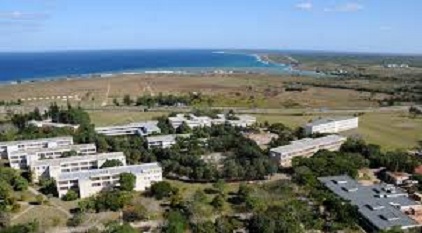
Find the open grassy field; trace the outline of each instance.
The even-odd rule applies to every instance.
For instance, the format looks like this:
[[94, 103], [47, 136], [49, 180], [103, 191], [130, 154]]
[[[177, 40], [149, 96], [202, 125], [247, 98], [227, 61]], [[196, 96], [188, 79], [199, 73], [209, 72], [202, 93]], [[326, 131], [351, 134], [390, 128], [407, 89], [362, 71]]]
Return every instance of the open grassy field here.
[[[72, 103], [94, 108], [106, 105], [113, 105], [113, 98], [122, 99], [124, 95], [129, 94], [134, 100], [138, 96], [144, 95], [173, 94], [186, 94], [190, 92], [197, 92], [212, 97], [214, 106], [236, 106], [270, 108], [280, 108], [305, 107], [317, 108], [326, 107], [330, 108], [371, 107], [378, 106], [377, 99], [384, 98], [384, 94], [376, 94], [369, 99], [370, 94], [353, 90], [337, 89], [318, 87], [309, 87], [306, 91], [298, 92], [286, 91], [287, 83], [299, 81], [304, 78], [298, 77], [253, 74], [239, 74], [235, 75], [192, 75], [187, 76], [173, 75], [126, 75], [107, 78], [96, 78], [52, 81], [0, 86], [0, 100], [10, 101], [24, 98], [24, 105], [33, 106], [48, 105], [54, 96], [54, 101], [65, 104], [66, 100], [58, 100], [56, 96], [73, 96]], [[37, 97], [37, 101], [32, 100]]]
[[[360, 117], [360, 124], [358, 129], [343, 133], [349, 136], [354, 135], [358, 135], [362, 137], [368, 142], [381, 145], [384, 150], [412, 148], [416, 146], [418, 141], [422, 140], [422, 118], [413, 118], [405, 113], [367, 113]], [[280, 122], [292, 127], [300, 126], [310, 121], [319, 117], [327, 117], [327, 115], [309, 115], [305, 116], [293, 115], [257, 115], [258, 120], [262, 122], [267, 121], [271, 123]]]
[[[422, 140], [422, 118], [413, 118], [405, 112], [388, 112], [384, 113], [366, 113], [360, 117], [360, 124], [359, 129], [343, 133], [346, 135], [359, 135], [369, 142], [381, 145], [385, 150], [396, 149], [405, 149], [415, 147], [418, 141]], [[91, 112], [90, 114], [93, 121], [96, 125], [109, 125], [127, 123], [134, 121], [150, 120], [157, 116], [165, 115], [167, 113], [159, 112]], [[325, 117], [336, 116], [332, 114], [315, 114], [311, 115], [291, 114], [258, 114], [256, 116], [259, 122], [263, 122], [267, 121], [270, 123], [280, 122], [291, 127], [297, 127], [303, 125], [311, 120], [321, 117]]]
[[166, 115], [166, 113], [158, 112], [103, 112], [89, 112], [91, 119], [95, 124], [97, 126], [106, 126], [124, 124], [139, 121], [151, 120], [152, 119], [159, 116]]

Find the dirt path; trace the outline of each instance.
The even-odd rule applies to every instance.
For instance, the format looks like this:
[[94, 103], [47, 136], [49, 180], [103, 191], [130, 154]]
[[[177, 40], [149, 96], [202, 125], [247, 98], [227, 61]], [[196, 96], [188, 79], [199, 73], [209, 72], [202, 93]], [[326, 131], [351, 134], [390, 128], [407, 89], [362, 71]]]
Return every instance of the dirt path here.
[[107, 90], [104, 101], [102, 102], [101, 106], [106, 106], [108, 102], [108, 99], [111, 87], [110, 82], [109, 82], [107, 86]]
[[[64, 213], [67, 217], [71, 218], [73, 215], [68, 211], [62, 207], [52, 202], [49, 203], [58, 210]], [[35, 195], [41, 195], [46, 199], [48, 199], [45, 195], [41, 193], [32, 187], [28, 187], [28, 191], [29, 191]]]

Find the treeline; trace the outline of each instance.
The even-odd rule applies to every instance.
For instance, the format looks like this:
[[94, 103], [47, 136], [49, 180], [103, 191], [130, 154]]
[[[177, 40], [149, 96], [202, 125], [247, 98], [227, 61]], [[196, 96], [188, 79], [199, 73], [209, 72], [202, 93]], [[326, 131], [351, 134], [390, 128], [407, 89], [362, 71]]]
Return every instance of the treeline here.
[[156, 96], [148, 95], [139, 96], [134, 98], [127, 94], [122, 98], [121, 102], [116, 98], [113, 99], [113, 104], [117, 106], [123, 105], [130, 106], [134, 105], [137, 106], [145, 106], [149, 108], [153, 107], [168, 106], [191, 106], [197, 104], [205, 103], [211, 105], [213, 102], [212, 98], [205, 96], [200, 93], [190, 93], [187, 95], [175, 95], [171, 94], [167, 95], [160, 93]]
[[0, 100], [0, 106], [12, 106], [21, 105], [22, 103], [21, 99], [16, 100], [18, 101], [8, 101]]

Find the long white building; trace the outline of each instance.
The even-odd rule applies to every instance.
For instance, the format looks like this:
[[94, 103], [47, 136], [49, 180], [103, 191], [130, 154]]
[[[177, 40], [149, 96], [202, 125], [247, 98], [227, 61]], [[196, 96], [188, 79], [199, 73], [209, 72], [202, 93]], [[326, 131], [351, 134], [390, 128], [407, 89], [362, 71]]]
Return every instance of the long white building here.
[[102, 134], [108, 136], [134, 135], [138, 135], [143, 136], [150, 135], [154, 133], [161, 133], [161, 129], [157, 126], [158, 122], [159, 121], [149, 121], [145, 122], [139, 122], [123, 125], [104, 127], [96, 127], [95, 129], [98, 134]]
[[185, 122], [190, 128], [202, 127], [222, 124], [227, 123], [233, 126], [244, 127], [250, 126], [256, 123], [256, 117], [248, 115], [235, 115], [234, 118], [236, 119], [226, 119], [226, 116], [223, 114], [217, 114], [217, 118], [214, 119], [207, 116], [196, 116], [193, 114], [178, 114], [174, 117], [168, 117], [169, 121], [173, 128], [177, 128]]
[[60, 128], [70, 128], [74, 130], [78, 129], [79, 127], [79, 125], [68, 124], [60, 123], [56, 123], [51, 121], [53, 120], [49, 119], [48, 120], [40, 121], [33, 120], [29, 121], [28, 122], [29, 125], [32, 125], [39, 128], [45, 127]]
[[71, 189], [78, 191], [81, 198], [85, 198], [96, 194], [105, 189], [119, 186], [120, 174], [125, 173], [131, 173], [136, 176], [135, 189], [137, 191], [143, 191], [150, 187], [152, 183], [162, 181], [162, 169], [158, 163], [149, 163], [145, 164], [120, 167], [115, 167], [78, 172], [62, 173], [57, 177], [57, 190], [60, 198], [62, 197]]
[[54, 159], [59, 158], [63, 156], [65, 152], [69, 152], [74, 151], [78, 155], [89, 155], [96, 154], [96, 148], [95, 144], [80, 144], [76, 145], [67, 145], [48, 148], [43, 148], [29, 149], [21, 151], [12, 151], [7, 154], [7, 157], [9, 161], [10, 167], [17, 169], [26, 169], [32, 162], [44, 159]]
[[176, 144], [176, 135], [161, 135], [157, 136], [150, 136], [146, 138], [147, 144], [149, 149], [156, 148], [163, 148], [161, 149], [169, 148], [174, 145]]
[[126, 160], [125, 155], [121, 152], [116, 152], [112, 153], [106, 153], [90, 155], [82, 156], [74, 156], [65, 158], [49, 159], [45, 159], [31, 162], [30, 169], [32, 173], [32, 177], [34, 182], [38, 182], [40, 178], [52, 178], [57, 179], [58, 176], [63, 173], [75, 172], [91, 170], [95, 169], [99, 169], [107, 160], [117, 160], [121, 161], [123, 166], [126, 166]]
[[291, 166], [292, 159], [299, 156], [304, 157], [309, 157], [311, 156], [320, 150], [336, 151], [340, 149], [341, 145], [348, 139], [337, 135], [330, 135], [324, 137], [312, 139], [313, 138], [306, 138], [299, 140], [290, 142], [291, 144], [274, 148], [270, 150], [270, 156], [281, 166], [287, 167]]
[[53, 138], [44, 138], [40, 139], [28, 140], [14, 141], [0, 142], [0, 153], [2, 158], [6, 158], [8, 157], [8, 153], [16, 151], [23, 151], [32, 149], [53, 148], [64, 146], [72, 145], [73, 143], [73, 138], [71, 137], [57, 137]]
[[336, 133], [349, 130], [351, 129], [358, 128], [359, 122], [359, 118], [357, 117], [340, 117], [336, 118], [329, 118], [319, 119], [307, 124], [304, 127], [306, 135], [310, 135], [316, 133]]

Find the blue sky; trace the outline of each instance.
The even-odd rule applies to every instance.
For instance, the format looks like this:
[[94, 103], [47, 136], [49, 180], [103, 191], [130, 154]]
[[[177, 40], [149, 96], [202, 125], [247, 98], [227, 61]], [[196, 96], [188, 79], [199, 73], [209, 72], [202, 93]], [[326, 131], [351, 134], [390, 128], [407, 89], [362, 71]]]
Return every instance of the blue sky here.
[[214, 48], [285, 49], [341, 51], [385, 52], [400, 53], [422, 53], [422, 0], [260, 0], [0, 0], [0, 51], [35, 51], [89, 49], [146, 49], [169, 48]]

